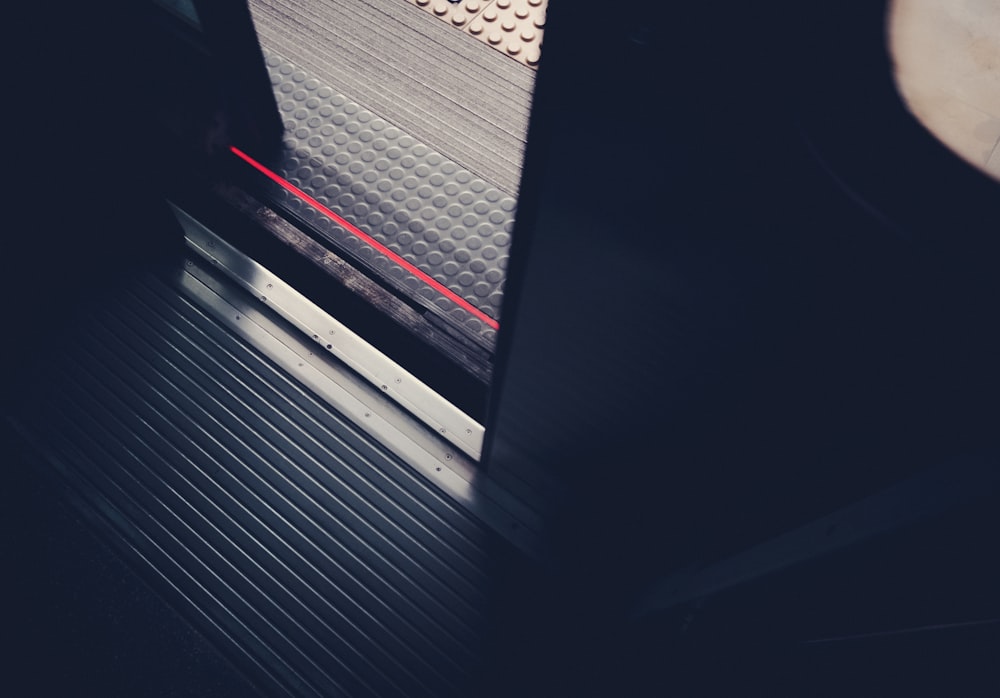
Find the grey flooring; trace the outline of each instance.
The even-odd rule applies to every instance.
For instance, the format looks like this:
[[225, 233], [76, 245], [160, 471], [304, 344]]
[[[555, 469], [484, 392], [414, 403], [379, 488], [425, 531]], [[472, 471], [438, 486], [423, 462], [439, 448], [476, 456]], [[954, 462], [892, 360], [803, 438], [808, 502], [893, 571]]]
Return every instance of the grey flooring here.
[[473, 37], [455, 29], [404, 0], [251, 0], [250, 6], [262, 46], [280, 54], [320, 80], [448, 157], [508, 194], [517, 195], [535, 71], [485, 46]]

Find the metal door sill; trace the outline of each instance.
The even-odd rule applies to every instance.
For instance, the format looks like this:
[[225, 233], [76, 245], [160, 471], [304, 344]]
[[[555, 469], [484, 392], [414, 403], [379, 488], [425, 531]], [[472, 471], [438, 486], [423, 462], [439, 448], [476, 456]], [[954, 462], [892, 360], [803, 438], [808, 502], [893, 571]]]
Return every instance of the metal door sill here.
[[219, 237], [180, 208], [174, 207], [191, 254], [177, 278], [178, 289], [243, 340], [268, 357], [309, 390], [427, 478], [461, 506], [535, 560], [542, 558], [540, 536], [542, 523], [539, 514], [490, 479], [479, 464], [485, 428], [264, 267]]

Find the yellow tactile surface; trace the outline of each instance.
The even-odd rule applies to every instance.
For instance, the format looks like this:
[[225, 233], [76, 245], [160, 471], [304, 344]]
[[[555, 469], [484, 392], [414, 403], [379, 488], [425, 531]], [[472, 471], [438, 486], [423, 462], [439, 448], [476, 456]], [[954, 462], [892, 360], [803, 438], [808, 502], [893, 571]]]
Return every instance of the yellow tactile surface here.
[[490, 5], [493, 4], [493, 0], [463, 0], [457, 3], [453, 3], [446, 0], [407, 0], [412, 3], [457, 28], [463, 29], [478, 15]]
[[534, 67], [539, 63], [543, 31], [545, 23], [546, 0], [495, 0], [469, 24], [467, 31], [489, 45], [527, 65]]
[[488, 45], [523, 64], [533, 68], [539, 64], [546, 11], [547, 0], [464, 0], [454, 3], [444, 0], [407, 0], [413, 4], [484, 42]]

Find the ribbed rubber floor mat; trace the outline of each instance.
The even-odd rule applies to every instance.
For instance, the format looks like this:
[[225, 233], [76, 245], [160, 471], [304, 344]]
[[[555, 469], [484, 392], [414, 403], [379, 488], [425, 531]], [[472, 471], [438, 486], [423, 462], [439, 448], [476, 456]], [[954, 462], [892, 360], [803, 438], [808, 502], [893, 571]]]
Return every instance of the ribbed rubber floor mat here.
[[182, 294], [170, 273], [144, 276], [81, 317], [73, 340], [43, 365], [43, 377], [17, 422], [97, 515], [96, 520], [122, 540], [130, 560], [162, 583], [161, 590], [268, 693], [297, 696], [466, 696], [479, 666], [489, 599], [489, 560], [495, 536], [383, 448], [295, 383], [266, 358], [231, 334]]

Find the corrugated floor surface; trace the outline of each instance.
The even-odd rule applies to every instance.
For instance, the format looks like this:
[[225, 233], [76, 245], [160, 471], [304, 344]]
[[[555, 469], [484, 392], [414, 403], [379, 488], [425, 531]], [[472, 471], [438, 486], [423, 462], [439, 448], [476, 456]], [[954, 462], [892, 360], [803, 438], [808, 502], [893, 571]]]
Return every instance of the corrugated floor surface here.
[[66, 334], [69, 340], [42, 363], [35, 390], [16, 422], [81, 497], [95, 523], [117, 537], [128, 560], [159, 581], [160, 590], [213, 641], [231, 655], [267, 694], [296, 696], [465, 696], [478, 675], [489, 610], [491, 553], [499, 543], [494, 535], [396, 458], [285, 375], [265, 357], [236, 338], [180, 290], [178, 269], [138, 275], [112, 297], [97, 299]]

